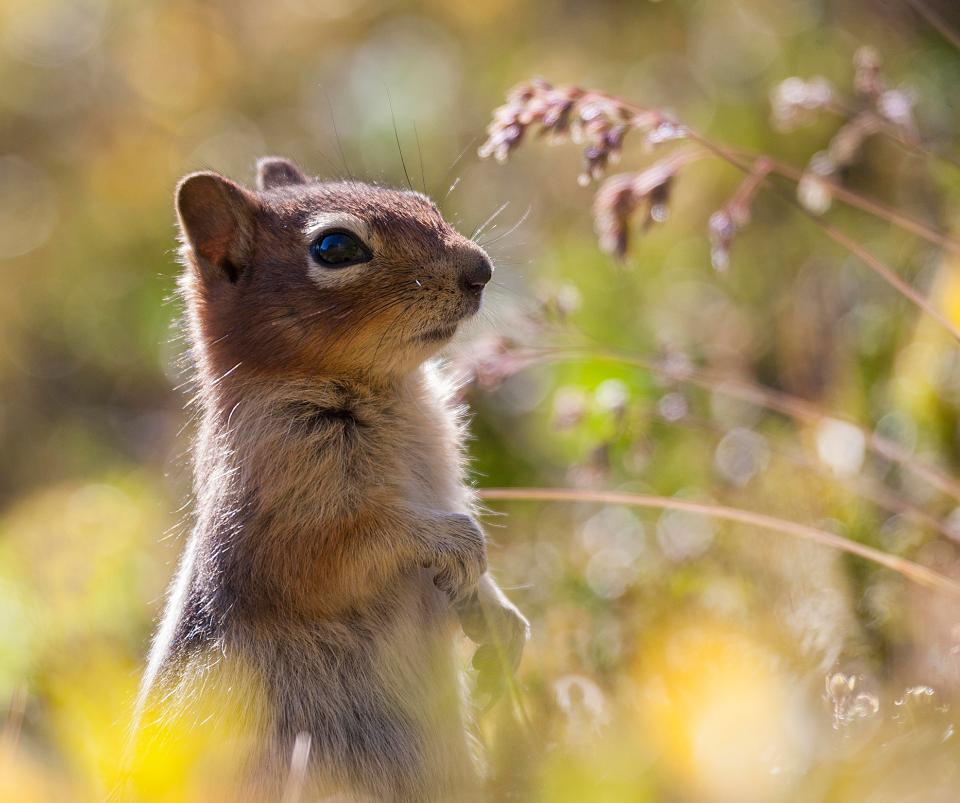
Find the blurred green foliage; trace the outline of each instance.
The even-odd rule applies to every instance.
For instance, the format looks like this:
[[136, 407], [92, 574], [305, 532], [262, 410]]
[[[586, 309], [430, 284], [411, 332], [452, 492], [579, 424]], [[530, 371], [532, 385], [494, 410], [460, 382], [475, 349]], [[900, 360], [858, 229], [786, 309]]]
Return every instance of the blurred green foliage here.
[[[919, 128], [940, 152], [957, 154], [960, 55], [904, 3], [749, 0], [683, 2], [231, 0], [1, 0], [0, 5], [0, 260], [7, 289], [0, 297], [0, 633], [0, 705], [8, 710], [0, 745], [0, 799], [93, 801], [113, 790], [129, 703], [187, 520], [189, 427], [172, 292], [177, 271], [171, 190], [179, 175], [205, 167], [248, 181], [258, 155], [292, 156], [312, 173], [405, 184], [394, 124], [409, 174], [467, 234], [509, 202], [485, 237], [499, 269], [483, 315], [451, 357], [461, 364], [501, 332], [528, 346], [585, 347], [583, 357], [540, 362], [468, 393], [476, 415], [471, 446], [479, 486], [570, 485], [650, 492], [754, 509], [821, 526], [957, 577], [960, 573], [958, 500], [868, 449], [848, 430], [800, 423], [725, 394], [722, 382], [703, 388], [590, 355], [589, 348], [618, 348], [648, 360], [678, 360], [784, 391], [895, 441], [907, 454], [952, 474], [959, 464], [960, 350], [934, 325], [780, 199], [762, 194], [722, 276], [712, 270], [705, 223], [740, 180], [721, 163], [698, 163], [677, 180], [666, 223], [639, 234], [626, 268], [599, 254], [590, 224], [591, 189], [576, 185], [578, 149], [526, 142], [503, 167], [475, 155], [490, 113], [510, 86], [537, 73], [667, 109], [722, 142], [771, 154], [801, 168], [841, 125], [829, 115], [786, 135], [770, 126], [768, 93], [786, 77], [822, 75], [847, 91], [854, 51], [868, 43], [882, 55], [890, 82], [912, 88]], [[615, 506], [513, 504], [488, 517], [495, 570], [534, 624], [515, 700], [501, 703], [478, 723], [488, 749], [494, 800], [949, 800], [960, 790], [954, 718], [960, 681], [960, 611], [955, 600], [916, 588], [900, 576], [807, 544], [678, 512], [655, 515]], [[942, 230], [957, 228], [960, 169], [875, 136], [841, 178], [847, 185]], [[960, 322], [958, 259], [871, 216], [836, 205], [829, 217]], [[191, 755], [165, 755], [136, 788], [143, 799], [230, 799], [190, 768]], [[656, 157], [628, 140], [622, 169], [641, 167]], [[957, 28], [952, 3], [932, 4]]]

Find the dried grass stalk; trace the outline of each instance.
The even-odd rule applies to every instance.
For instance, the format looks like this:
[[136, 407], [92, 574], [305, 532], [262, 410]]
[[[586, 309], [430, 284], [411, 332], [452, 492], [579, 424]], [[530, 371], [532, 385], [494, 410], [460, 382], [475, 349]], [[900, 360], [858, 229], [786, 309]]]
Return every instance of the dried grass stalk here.
[[682, 167], [707, 155], [702, 149], [691, 148], [675, 152], [659, 160], [644, 171], [613, 176], [603, 183], [595, 196], [594, 207], [594, 224], [601, 250], [623, 259], [628, 251], [630, 226], [634, 217], [642, 210], [642, 226], [647, 229], [652, 223], [662, 223], [667, 219], [671, 188], [675, 176]]
[[481, 158], [492, 157], [503, 163], [532, 129], [535, 135], [548, 137], [552, 144], [569, 141], [584, 145], [584, 167], [578, 181], [585, 185], [601, 177], [607, 166], [619, 160], [626, 134], [632, 130], [645, 133], [648, 146], [684, 137], [684, 131], [661, 110], [640, 108], [607, 95], [573, 86], [556, 87], [538, 76], [531, 81], [517, 85], [507, 95], [506, 103], [494, 111], [492, 120], [487, 129], [487, 140], [478, 148]]
[[[665, 111], [637, 106], [607, 94], [574, 86], [555, 87], [540, 77], [512, 89], [505, 104], [495, 111], [479, 154], [504, 161], [531, 129], [555, 142], [571, 140], [585, 145], [582, 184], [600, 177], [608, 164], [618, 160], [629, 131], [643, 132], [646, 147], [685, 137], [748, 176], [733, 200], [711, 218], [712, 262], [722, 270], [728, 265], [730, 245], [737, 231], [750, 219], [750, 201], [771, 172], [792, 179], [793, 169], [755, 153], [749, 159], [679, 123]], [[867, 137], [882, 130], [904, 144], [920, 148], [912, 116], [912, 101], [908, 92], [887, 89], [875, 51], [860, 49], [855, 60], [856, 108], [825, 151], [816, 154], [798, 181], [797, 205], [831, 239], [861, 260], [893, 288], [960, 340], [960, 330], [931, 302], [897, 275], [896, 271], [844, 233], [818, 219], [830, 206], [837, 183], [833, 178], [839, 168], [855, 159]], [[630, 219], [643, 210], [645, 226], [666, 218], [673, 183], [679, 166], [693, 157], [663, 158], [645, 171], [613, 177], [599, 190], [594, 206], [595, 225], [602, 249], [622, 258], [628, 249]], [[787, 119], [797, 108], [809, 113], [823, 107], [848, 113], [826, 83], [792, 83], [777, 94], [780, 115]], [[845, 201], [935, 242], [957, 244], [951, 239], [865, 198], [856, 203], [857, 194], [845, 189]]]
[[486, 488], [479, 491], [480, 498], [486, 501], [542, 501], [610, 504], [689, 512], [781, 533], [802, 539], [851, 554], [885, 567], [922, 586], [960, 598], [960, 583], [931, 569], [903, 558], [885, 553], [861, 543], [822, 529], [757, 512], [724, 506], [690, 501], [675, 498], [619, 492], [560, 488]]

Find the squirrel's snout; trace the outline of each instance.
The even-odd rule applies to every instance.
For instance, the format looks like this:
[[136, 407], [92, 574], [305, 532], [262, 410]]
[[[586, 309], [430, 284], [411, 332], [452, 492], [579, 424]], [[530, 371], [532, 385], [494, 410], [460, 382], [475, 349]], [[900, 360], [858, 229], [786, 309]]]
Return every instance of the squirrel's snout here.
[[481, 293], [487, 283], [492, 279], [493, 267], [488, 257], [484, 254], [479, 253], [461, 266], [459, 279], [460, 287], [464, 292], [477, 295]]

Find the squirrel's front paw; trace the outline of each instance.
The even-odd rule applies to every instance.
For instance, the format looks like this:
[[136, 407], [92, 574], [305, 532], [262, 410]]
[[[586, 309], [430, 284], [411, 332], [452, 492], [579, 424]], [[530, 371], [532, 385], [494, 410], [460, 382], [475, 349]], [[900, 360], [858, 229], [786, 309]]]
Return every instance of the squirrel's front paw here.
[[434, 578], [436, 585], [447, 594], [454, 603], [465, 599], [475, 592], [478, 582], [487, 569], [487, 561], [485, 537], [477, 522], [470, 516], [459, 514], [451, 514], [446, 519], [446, 531], [436, 550], [432, 563], [436, 571]]

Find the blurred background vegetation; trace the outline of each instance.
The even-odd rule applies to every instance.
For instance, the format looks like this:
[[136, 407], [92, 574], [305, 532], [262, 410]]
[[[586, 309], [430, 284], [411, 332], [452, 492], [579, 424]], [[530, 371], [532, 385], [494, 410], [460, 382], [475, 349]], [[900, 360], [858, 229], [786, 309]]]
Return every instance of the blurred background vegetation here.
[[[777, 196], [761, 193], [724, 274], [713, 271], [705, 222], [738, 185], [737, 172], [720, 162], [699, 163], [676, 182], [666, 222], [638, 235], [625, 266], [599, 252], [590, 221], [592, 189], [578, 186], [579, 149], [527, 143], [503, 166], [475, 155], [490, 115], [512, 85], [535, 75], [605, 90], [646, 106], [662, 106], [721, 142], [768, 153], [801, 169], [842, 124], [829, 114], [789, 133], [771, 125], [770, 93], [787, 77], [820, 75], [849, 92], [854, 54], [863, 44], [876, 48], [891, 84], [910, 88], [918, 126], [932, 150], [957, 157], [960, 52], [905, 1], [741, 0], [713, 1], [305, 0], [0, 0], [0, 258], [6, 289], [0, 296], [0, 711], [0, 800], [97, 800], [115, 786], [130, 701], [182, 538], [189, 496], [188, 429], [176, 331], [173, 183], [187, 171], [209, 167], [246, 182], [258, 155], [286, 154], [320, 177], [345, 174], [405, 186], [398, 141], [410, 174], [468, 234], [508, 203], [484, 236], [499, 268], [481, 320], [464, 333], [451, 358], [475, 370], [473, 458], [479, 486], [568, 486], [651, 493], [762, 511], [829, 530], [960, 579], [960, 500], [904, 465], [918, 460], [950, 476], [960, 470], [960, 349], [955, 341]], [[957, 599], [856, 558], [780, 535], [682, 512], [650, 512], [614, 505], [491, 502], [492, 564], [534, 626], [514, 697], [480, 718], [496, 799], [560, 801], [713, 800], [948, 801], [960, 797], [960, 747], [954, 730], [960, 685], [960, 609]], [[958, 227], [960, 172], [949, 160], [911, 152], [878, 135], [840, 177], [847, 185], [944, 232]], [[835, 204], [826, 218], [890, 265], [960, 325], [960, 265], [955, 255], [873, 217]], [[148, 800], [228, 799], [198, 746], [146, 770], [137, 794]], [[810, 402], [824, 415], [800, 421], [730, 395], [728, 379], [762, 384]], [[659, 364], [699, 366], [715, 378], [700, 387], [599, 356], [601, 346]], [[510, 363], [517, 346], [582, 348], [568, 359]], [[869, 448], [872, 434], [898, 445], [907, 461], [886, 461]], [[621, 168], [641, 168], [654, 158], [634, 142]], [[958, 31], [960, 13], [946, 0], [929, 6]]]

